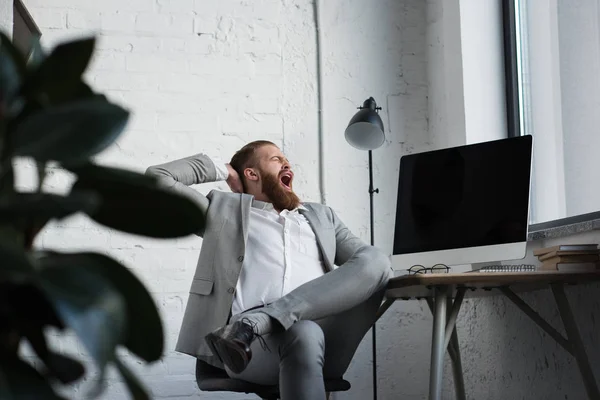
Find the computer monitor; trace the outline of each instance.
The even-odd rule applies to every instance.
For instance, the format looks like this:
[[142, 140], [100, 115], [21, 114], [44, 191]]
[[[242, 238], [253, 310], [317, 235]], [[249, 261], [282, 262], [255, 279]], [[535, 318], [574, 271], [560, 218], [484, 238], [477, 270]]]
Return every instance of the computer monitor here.
[[407, 155], [401, 157], [392, 260], [394, 270], [405, 270], [416, 264], [431, 267], [436, 264], [444, 264], [450, 266], [521, 259], [525, 256], [528, 227], [532, 147], [532, 137], [528, 135]]

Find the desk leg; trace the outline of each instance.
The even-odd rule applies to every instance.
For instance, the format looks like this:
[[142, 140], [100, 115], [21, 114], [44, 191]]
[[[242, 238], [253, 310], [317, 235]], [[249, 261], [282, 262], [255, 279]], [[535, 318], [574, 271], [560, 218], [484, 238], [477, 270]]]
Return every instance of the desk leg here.
[[429, 394], [429, 400], [442, 400], [442, 395], [443, 364], [445, 351], [444, 347], [445, 339], [447, 300], [448, 287], [435, 287], [434, 319], [431, 358]]
[[[462, 370], [462, 365], [460, 353], [460, 350], [456, 328], [456, 324], [454, 324], [448, 346], [448, 352], [450, 356], [452, 363], [453, 375], [456, 394], [456, 400], [466, 400], [464, 381]], [[452, 314], [453, 303], [451, 298], [449, 296], [447, 306], [447, 316]], [[464, 290], [462, 294], [464, 297]], [[462, 301], [462, 295], [460, 299]], [[453, 319], [450, 316], [449, 319]], [[448, 321], [449, 324], [452, 321]], [[458, 313], [457, 309], [456, 313]]]
[[456, 394], [456, 400], [466, 400], [466, 395], [465, 391], [464, 380], [462, 370], [462, 365], [460, 353], [457, 333], [456, 328], [452, 334], [451, 340], [449, 344], [449, 350], [452, 349], [449, 353], [452, 359], [453, 374]]
[[560, 284], [553, 284], [552, 289], [568, 339], [572, 347], [573, 353], [576, 359], [589, 399], [600, 399], [600, 392], [596, 383], [584, 346], [568, 301], [564, 291], [564, 287]]
[[380, 307], [377, 312], [376, 317], [376, 321], [380, 320], [379, 319], [389, 308], [396, 300], [397, 299], [386, 299], [382, 305]]

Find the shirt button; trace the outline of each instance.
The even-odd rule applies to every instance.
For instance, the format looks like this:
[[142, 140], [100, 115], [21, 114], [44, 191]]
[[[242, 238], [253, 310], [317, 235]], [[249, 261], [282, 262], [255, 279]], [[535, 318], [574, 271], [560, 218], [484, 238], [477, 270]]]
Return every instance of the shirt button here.
[[238, 259], [239, 262], [243, 262], [244, 258], [243, 256], [239, 256]]
[[235, 288], [231, 287], [228, 289], [228, 291], [231, 295], [232, 294], [235, 292]]

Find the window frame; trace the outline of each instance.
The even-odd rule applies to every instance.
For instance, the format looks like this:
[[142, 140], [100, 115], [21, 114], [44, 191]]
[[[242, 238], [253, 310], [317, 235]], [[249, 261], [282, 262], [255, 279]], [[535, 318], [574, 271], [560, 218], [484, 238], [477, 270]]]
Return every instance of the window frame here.
[[507, 138], [516, 137], [522, 135], [520, 118], [521, 110], [518, 53], [519, 46], [518, 39], [516, 17], [516, 0], [502, 0], [502, 6], [503, 45], [504, 53], [505, 89], [506, 106], [507, 128]]
[[[534, 134], [534, 142], [539, 142], [545, 138], [535, 139], [535, 133], [532, 126], [535, 115], [526, 114], [537, 106], [531, 102], [532, 90], [532, 81], [535, 77], [530, 74], [529, 69], [536, 67], [529, 58], [532, 51], [530, 42], [522, 40], [524, 34], [523, 29], [529, 30], [527, 16], [529, 9], [522, 0], [502, 0], [502, 19], [504, 47], [505, 85], [507, 128], [507, 136], [512, 137], [527, 134]], [[558, 202], [558, 217], [538, 220], [534, 217], [536, 213], [543, 214], [543, 210], [536, 210], [536, 204], [534, 200], [538, 197], [536, 186], [541, 187], [548, 184], [541, 182], [536, 182], [536, 175], [548, 174], [544, 165], [536, 167], [534, 154], [534, 162], [532, 166], [530, 221], [529, 231], [546, 230], [573, 224], [594, 224], [591, 230], [600, 229], [600, 210], [570, 215], [567, 214], [566, 203], [562, 204], [564, 211], [561, 215], [560, 200]], [[565, 182], [563, 175], [561, 195], [565, 195]], [[560, 167], [564, 175], [565, 164], [563, 160]], [[559, 136], [557, 140], [562, 143], [562, 129]], [[538, 148], [538, 152], [546, 152], [546, 149], [542, 150]], [[561, 156], [565, 155], [561, 148]]]

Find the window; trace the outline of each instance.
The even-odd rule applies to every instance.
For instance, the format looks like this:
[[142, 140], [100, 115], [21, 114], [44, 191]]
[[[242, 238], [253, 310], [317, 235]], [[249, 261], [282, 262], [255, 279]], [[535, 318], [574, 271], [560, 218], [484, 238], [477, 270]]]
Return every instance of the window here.
[[[534, 157], [531, 206], [531, 222], [536, 223], [583, 214], [600, 210], [600, 0], [506, 0], [504, 24], [506, 37], [514, 38], [512, 51], [505, 45], [507, 77], [507, 98], [518, 114], [518, 134], [531, 134], [534, 138]], [[510, 70], [515, 71], [516, 79], [510, 80]]]

